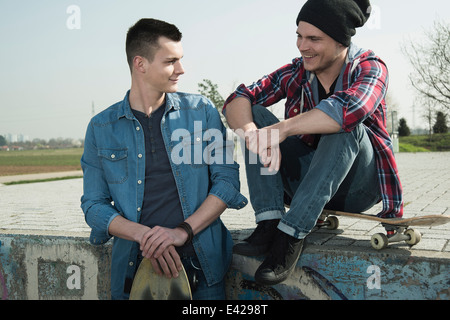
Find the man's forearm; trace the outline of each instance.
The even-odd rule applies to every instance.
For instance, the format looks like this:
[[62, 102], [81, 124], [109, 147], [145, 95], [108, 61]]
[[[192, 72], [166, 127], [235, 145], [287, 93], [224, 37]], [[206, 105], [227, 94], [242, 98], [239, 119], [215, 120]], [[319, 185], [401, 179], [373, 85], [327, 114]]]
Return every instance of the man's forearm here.
[[121, 216], [117, 216], [117, 217], [113, 219], [109, 226], [108, 231], [111, 235], [118, 237], [122, 239], [133, 241], [140, 243], [143, 234], [149, 230], [150, 228], [141, 224], [131, 221]]
[[[303, 113], [295, 117], [282, 121], [274, 126], [280, 130], [280, 137], [284, 135], [285, 139], [288, 136], [308, 134], [329, 134], [339, 132], [341, 128], [339, 124], [324, 112], [318, 109], [314, 109], [308, 112]], [[245, 132], [251, 129], [256, 129], [256, 126], [253, 121], [250, 101], [244, 98], [243, 98], [236, 98], [227, 105], [226, 114], [227, 122], [233, 130], [241, 129]]]
[[218, 218], [224, 212], [227, 207], [225, 203], [221, 200], [215, 196], [209, 195], [202, 204], [193, 215], [189, 217], [186, 221], [193, 229], [194, 235], [205, 229], [207, 227]]
[[[195, 213], [185, 221], [190, 224], [195, 235], [207, 227], [223, 213], [227, 207], [225, 203], [217, 197], [209, 195]], [[140, 243], [147, 241], [142, 237], [152, 229], [141, 224], [128, 220], [122, 216], [118, 216], [110, 223], [108, 231], [112, 235], [127, 240], [134, 241]], [[177, 234], [184, 234], [186, 231], [177, 228]], [[183, 237], [183, 244], [186, 237]]]
[[[143, 241], [141, 243], [141, 247], [144, 256], [159, 258], [169, 246], [180, 246], [184, 244], [188, 238], [188, 233], [182, 228], [178, 227], [173, 229], [161, 227], [155, 227], [149, 231], [145, 233]], [[207, 227], [223, 213], [227, 206], [223, 201], [213, 195], [209, 195], [193, 215], [186, 219], [186, 221], [191, 227], [194, 234], [197, 234]]]
[[226, 110], [226, 118], [229, 125], [233, 130], [242, 129], [244, 132], [250, 129], [256, 129], [256, 125], [254, 124], [253, 119], [250, 101], [245, 98], [239, 98], [236, 98], [227, 105]]
[[333, 119], [321, 110], [317, 109], [314, 109], [308, 112], [304, 113], [297, 116], [280, 122], [272, 126], [271, 125], [271, 129], [279, 129], [280, 143], [289, 136], [309, 134], [330, 134], [339, 132], [341, 130], [341, 126]]

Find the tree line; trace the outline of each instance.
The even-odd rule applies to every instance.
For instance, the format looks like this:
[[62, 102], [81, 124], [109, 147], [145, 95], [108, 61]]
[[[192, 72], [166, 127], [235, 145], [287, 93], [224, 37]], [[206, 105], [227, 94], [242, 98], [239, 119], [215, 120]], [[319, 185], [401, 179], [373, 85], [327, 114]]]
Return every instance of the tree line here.
[[74, 148], [83, 147], [84, 141], [79, 139], [63, 138], [53, 138], [48, 140], [36, 138], [31, 141], [21, 142], [14, 142], [8, 143], [4, 136], [0, 135], [0, 147], [6, 146], [13, 147], [18, 147], [22, 149], [28, 150], [33, 149], [53, 149]]

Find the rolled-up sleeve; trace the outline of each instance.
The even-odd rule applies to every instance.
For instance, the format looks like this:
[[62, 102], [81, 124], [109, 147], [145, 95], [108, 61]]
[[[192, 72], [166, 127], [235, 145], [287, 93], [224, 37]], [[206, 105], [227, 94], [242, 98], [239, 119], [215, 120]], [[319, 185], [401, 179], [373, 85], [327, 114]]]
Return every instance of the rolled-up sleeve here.
[[212, 146], [211, 150], [214, 150], [212, 155], [215, 160], [213, 163], [209, 164], [209, 168], [211, 185], [209, 192], [209, 194], [217, 197], [223, 201], [229, 208], [238, 209], [245, 207], [248, 203], [247, 198], [240, 193], [239, 166], [233, 159], [234, 142], [226, 139], [226, 131], [220, 119], [220, 116], [217, 110], [211, 104], [208, 109], [208, 128], [220, 129], [222, 141], [214, 141], [215, 146]]
[[227, 180], [231, 179], [223, 180], [215, 179], [211, 188], [209, 194], [217, 197], [223, 201], [227, 206], [229, 208], [236, 209], [240, 209], [246, 206], [249, 201], [240, 193], [238, 188]]
[[342, 131], [349, 132], [370, 117], [384, 101], [388, 85], [388, 71], [383, 61], [371, 55], [370, 57], [358, 62], [352, 75], [354, 79], [351, 86], [345, 90], [337, 92], [329, 98], [320, 102], [316, 107], [332, 118], [341, 125]]
[[297, 71], [298, 65], [295, 63], [296, 59], [294, 59], [292, 64], [288, 64], [255, 82], [249, 86], [242, 84], [237, 88], [235, 92], [230, 95], [226, 100], [223, 109], [225, 114], [227, 105], [236, 98], [240, 97], [248, 99], [252, 105], [261, 105], [265, 107], [268, 107], [286, 98], [288, 83], [291, 79], [293, 74]]

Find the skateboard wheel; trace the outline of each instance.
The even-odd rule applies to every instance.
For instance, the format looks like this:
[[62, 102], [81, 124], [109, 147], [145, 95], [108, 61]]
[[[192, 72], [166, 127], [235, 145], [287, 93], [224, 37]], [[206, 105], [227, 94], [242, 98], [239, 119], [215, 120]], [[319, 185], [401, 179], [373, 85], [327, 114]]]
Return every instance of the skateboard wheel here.
[[388, 245], [389, 241], [386, 235], [382, 233], [376, 233], [378, 234], [374, 234], [371, 238], [371, 244], [374, 249], [379, 250], [386, 248]]
[[413, 229], [409, 229], [405, 231], [405, 235], [409, 236], [410, 239], [404, 241], [409, 245], [415, 245], [421, 241], [421, 234], [420, 232]]
[[327, 223], [327, 229], [332, 230], [336, 230], [339, 226], [339, 219], [337, 217], [333, 216], [329, 216], [326, 221]]

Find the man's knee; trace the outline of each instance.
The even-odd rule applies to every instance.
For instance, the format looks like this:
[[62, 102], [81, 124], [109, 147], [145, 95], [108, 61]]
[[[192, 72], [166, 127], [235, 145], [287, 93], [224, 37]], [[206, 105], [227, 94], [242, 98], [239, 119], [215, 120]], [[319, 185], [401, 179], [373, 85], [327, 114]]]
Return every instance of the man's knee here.
[[265, 107], [260, 105], [255, 105], [253, 106], [252, 107], [252, 111], [253, 121], [259, 129], [260, 128], [261, 128], [272, 125], [279, 122], [279, 119], [271, 112]]
[[321, 142], [325, 142], [344, 146], [351, 142], [351, 144], [360, 145], [361, 143], [367, 135], [364, 126], [361, 124], [356, 127], [350, 132], [341, 132], [330, 134], [322, 135], [320, 141]]

